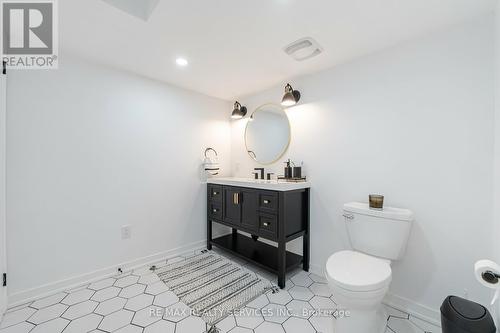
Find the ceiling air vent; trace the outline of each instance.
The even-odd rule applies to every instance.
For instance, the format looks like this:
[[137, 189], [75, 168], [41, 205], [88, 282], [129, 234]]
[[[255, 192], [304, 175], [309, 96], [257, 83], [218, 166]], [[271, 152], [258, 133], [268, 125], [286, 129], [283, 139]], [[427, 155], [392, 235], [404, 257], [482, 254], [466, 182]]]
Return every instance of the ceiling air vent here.
[[310, 37], [306, 37], [298, 40], [290, 44], [284, 48], [284, 52], [290, 56], [297, 61], [302, 61], [313, 57], [318, 55], [323, 52], [322, 48], [314, 39]]

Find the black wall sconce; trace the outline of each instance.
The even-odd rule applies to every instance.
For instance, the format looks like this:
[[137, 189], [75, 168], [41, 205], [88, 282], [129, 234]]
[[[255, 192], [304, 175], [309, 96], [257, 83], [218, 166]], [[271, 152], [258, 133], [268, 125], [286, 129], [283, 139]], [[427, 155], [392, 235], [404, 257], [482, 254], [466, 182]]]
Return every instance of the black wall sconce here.
[[232, 112], [231, 118], [234, 119], [240, 119], [244, 117], [247, 113], [247, 109], [246, 107], [241, 105], [237, 100], [234, 104], [234, 108]]
[[283, 95], [283, 99], [281, 101], [281, 105], [286, 106], [291, 106], [297, 104], [297, 103], [300, 99], [300, 92], [297, 90], [293, 90], [292, 86], [288, 82], [285, 87], [285, 95]]
[[292, 106], [296, 104], [300, 100], [301, 96], [300, 92], [298, 90], [294, 90], [292, 86], [288, 83], [285, 87], [285, 93], [282, 100], [281, 105], [284, 106]]

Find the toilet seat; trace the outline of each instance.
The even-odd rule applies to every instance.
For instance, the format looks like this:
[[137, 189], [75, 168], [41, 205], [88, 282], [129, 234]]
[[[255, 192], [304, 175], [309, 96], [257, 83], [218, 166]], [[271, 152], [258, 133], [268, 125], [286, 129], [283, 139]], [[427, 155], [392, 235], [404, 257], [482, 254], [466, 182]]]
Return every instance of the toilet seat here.
[[389, 262], [366, 254], [354, 251], [340, 251], [330, 256], [326, 265], [326, 274], [330, 282], [345, 290], [356, 292], [366, 292], [379, 290], [388, 287], [392, 278], [392, 271]]

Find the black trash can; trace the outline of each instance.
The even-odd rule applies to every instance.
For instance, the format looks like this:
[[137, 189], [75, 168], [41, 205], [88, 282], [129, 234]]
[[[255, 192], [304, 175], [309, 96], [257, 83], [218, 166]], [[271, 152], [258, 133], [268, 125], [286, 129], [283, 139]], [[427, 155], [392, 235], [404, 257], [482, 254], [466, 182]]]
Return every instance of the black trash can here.
[[493, 319], [489, 311], [483, 306], [477, 303], [455, 296], [448, 296], [444, 301], [441, 307], [441, 315], [442, 333], [496, 333], [496, 328]]

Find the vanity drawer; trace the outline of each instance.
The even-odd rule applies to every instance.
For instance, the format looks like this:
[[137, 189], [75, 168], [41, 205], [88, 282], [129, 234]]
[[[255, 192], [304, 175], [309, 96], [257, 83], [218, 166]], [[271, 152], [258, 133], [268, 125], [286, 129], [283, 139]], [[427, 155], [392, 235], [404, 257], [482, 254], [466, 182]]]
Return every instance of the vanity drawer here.
[[259, 195], [259, 209], [261, 210], [273, 212], [273, 213], [277, 211], [278, 207], [278, 197], [277, 193], [271, 192], [261, 192]]
[[277, 218], [275, 215], [265, 214], [261, 213], [259, 216], [259, 235], [274, 240], [278, 238], [277, 231]]
[[222, 203], [216, 202], [209, 202], [208, 205], [208, 214], [210, 218], [219, 219], [217, 220], [222, 220]]
[[222, 191], [222, 186], [220, 185], [211, 185], [209, 186], [208, 187], [208, 197], [210, 201], [218, 202], [222, 202], [222, 196], [223, 198]]

